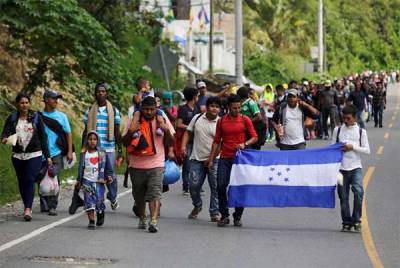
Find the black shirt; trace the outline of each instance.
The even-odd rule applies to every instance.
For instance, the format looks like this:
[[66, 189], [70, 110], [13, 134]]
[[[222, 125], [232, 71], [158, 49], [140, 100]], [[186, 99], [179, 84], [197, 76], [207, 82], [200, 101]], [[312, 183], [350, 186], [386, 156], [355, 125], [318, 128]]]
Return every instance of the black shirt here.
[[362, 91], [361, 90], [359, 91], [355, 90], [350, 93], [348, 100], [349, 101], [353, 102], [353, 105], [355, 105], [358, 111], [364, 110], [365, 108], [365, 102], [367, 98], [366, 94]]
[[193, 117], [195, 113], [194, 114], [194, 109], [193, 109], [186, 104], [181, 106], [178, 109], [178, 119], [182, 119], [182, 123], [186, 125], [190, 125], [189, 124]]

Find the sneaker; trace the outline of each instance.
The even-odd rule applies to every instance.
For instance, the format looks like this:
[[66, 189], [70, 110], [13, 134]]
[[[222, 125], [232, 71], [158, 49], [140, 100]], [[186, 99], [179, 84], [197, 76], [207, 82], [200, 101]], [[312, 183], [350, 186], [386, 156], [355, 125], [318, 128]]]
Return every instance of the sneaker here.
[[188, 190], [183, 190], [182, 193], [182, 195], [187, 196], [191, 195], [190, 194]]
[[140, 217], [138, 227], [138, 229], [146, 229], [147, 227], [147, 218], [145, 217]]
[[329, 140], [329, 135], [325, 135], [324, 140]]
[[119, 208], [119, 204], [117, 200], [113, 201], [115, 202], [111, 202], [111, 206], [112, 210], [115, 210]]
[[229, 217], [221, 217], [218, 222], [217, 225], [219, 227], [226, 227], [224, 226], [229, 225], [230, 222]]
[[342, 227], [341, 231], [346, 232], [351, 231], [352, 226], [349, 224], [343, 224]]
[[157, 221], [158, 220], [151, 220], [149, 224], [148, 230], [150, 233], [154, 233], [158, 232]]
[[97, 217], [96, 226], [102, 226], [104, 223], [105, 214], [103, 210], [102, 212], [98, 212], [96, 213]]
[[353, 224], [354, 231], [359, 232], [361, 232], [362, 228], [362, 227], [361, 223], [357, 223]]
[[50, 208], [48, 212], [48, 215], [51, 216], [57, 216], [57, 212], [55, 208]]
[[160, 136], [164, 136], [164, 132], [161, 128], [157, 128], [156, 131], [156, 135]]
[[189, 214], [188, 218], [191, 219], [195, 219], [197, 218], [199, 213], [201, 212], [202, 208], [200, 207], [194, 207], [190, 214]]
[[234, 218], [234, 226], [237, 227], [242, 227], [242, 223], [241, 218]]
[[86, 227], [90, 230], [94, 230], [95, 228], [95, 223], [93, 222], [89, 222], [88, 226]]
[[27, 208], [24, 210], [24, 220], [28, 222], [32, 220], [32, 213], [31, 209]]
[[220, 218], [218, 214], [214, 214], [216, 215], [210, 215], [210, 218], [211, 222], [218, 222]]

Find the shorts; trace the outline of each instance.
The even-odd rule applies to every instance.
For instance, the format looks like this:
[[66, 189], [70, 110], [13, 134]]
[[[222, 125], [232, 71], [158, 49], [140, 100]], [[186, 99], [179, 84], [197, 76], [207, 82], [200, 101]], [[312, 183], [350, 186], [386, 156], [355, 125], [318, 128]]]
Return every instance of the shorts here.
[[135, 201], [147, 201], [147, 202], [160, 200], [162, 195], [163, 183], [163, 176], [164, 168], [140, 169], [133, 168], [129, 168], [132, 185], [132, 194]]
[[105, 209], [104, 196], [105, 192], [105, 185], [101, 183], [94, 182], [84, 179], [82, 179], [82, 183], [81, 187], [83, 192], [84, 197], [85, 209], [87, 211], [91, 210], [95, 210], [98, 212], [103, 212]]

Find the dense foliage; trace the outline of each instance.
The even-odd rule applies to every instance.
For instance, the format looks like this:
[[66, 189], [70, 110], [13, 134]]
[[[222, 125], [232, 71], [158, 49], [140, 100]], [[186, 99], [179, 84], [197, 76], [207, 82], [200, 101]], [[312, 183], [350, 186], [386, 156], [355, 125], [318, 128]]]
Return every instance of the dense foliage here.
[[[61, 0], [57, 1], [32, 0], [0, 0], [0, 24], [5, 25], [10, 38], [1, 45], [14, 55], [23, 59], [26, 63], [27, 78], [23, 90], [32, 94], [38, 86], [46, 86], [51, 81], [56, 81], [63, 87], [72, 89], [77, 94], [84, 94], [91, 91], [94, 83], [104, 81], [110, 85], [113, 92], [121, 92], [121, 90], [132, 89], [132, 83], [138, 75], [152, 75], [141, 69], [146, 58], [153, 48], [159, 41], [161, 29], [153, 13], [138, 14], [136, 1], [95, 0], [91, 1]], [[76, 88], [77, 83], [83, 86], [83, 90]]]

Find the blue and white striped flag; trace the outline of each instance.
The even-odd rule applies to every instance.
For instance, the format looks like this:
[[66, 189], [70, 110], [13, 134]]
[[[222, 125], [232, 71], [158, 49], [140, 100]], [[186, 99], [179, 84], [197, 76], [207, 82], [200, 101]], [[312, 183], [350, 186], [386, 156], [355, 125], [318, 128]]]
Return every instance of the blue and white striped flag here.
[[228, 195], [228, 203], [229, 207], [310, 207], [335, 208], [335, 191], [338, 173], [343, 156], [342, 145], [338, 143], [324, 148], [289, 151], [266, 151], [246, 150], [238, 152], [232, 167]]

